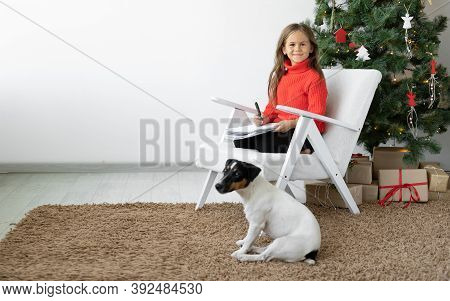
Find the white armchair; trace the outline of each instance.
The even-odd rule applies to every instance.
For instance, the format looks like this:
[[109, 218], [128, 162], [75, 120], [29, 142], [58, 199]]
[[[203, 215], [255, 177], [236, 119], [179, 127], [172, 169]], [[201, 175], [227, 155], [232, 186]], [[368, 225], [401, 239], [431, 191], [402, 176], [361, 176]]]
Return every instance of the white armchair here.
[[[323, 69], [328, 89], [327, 110], [326, 116], [319, 115], [289, 107], [277, 106], [277, 109], [298, 115], [299, 119], [287, 153], [280, 154], [264, 153], [252, 150], [234, 148], [232, 141], [226, 141], [223, 136], [219, 146], [201, 145], [198, 151], [196, 161], [197, 166], [210, 170], [195, 209], [201, 208], [205, 203], [216, 177], [225, 165], [226, 160], [231, 158], [255, 164], [261, 168], [264, 176], [268, 180], [277, 180], [276, 186], [293, 194], [289, 186], [289, 181], [302, 180], [330, 180], [334, 184], [352, 213], [358, 214], [359, 210], [343, 179], [353, 151], [355, 147], [376, 90], [381, 78], [381, 73], [375, 70], [345, 69], [337, 70]], [[251, 122], [246, 113], [255, 114], [257, 110], [234, 103], [215, 98], [215, 102], [233, 107], [228, 128], [244, 125]], [[316, 152], [312, 154], [300, 154], [300, 150], [307, 137]], [[326, 132], [321, 136], [313, 119], [322, 121], [326, 123]]]

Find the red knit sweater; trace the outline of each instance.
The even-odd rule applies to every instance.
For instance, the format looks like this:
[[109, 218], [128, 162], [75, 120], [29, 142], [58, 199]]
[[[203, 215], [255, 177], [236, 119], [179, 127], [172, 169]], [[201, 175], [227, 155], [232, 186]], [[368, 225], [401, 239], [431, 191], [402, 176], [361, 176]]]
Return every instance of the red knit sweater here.
[[[282, 77], [278, 85], [276, 98], [277, 100], [277, 105], [282, 105], [296, 108], [318, 114], [324, 115], [326, 110], [326, 100], [328, 94], [325, 79], [321, 79], [317, 71], [309, 67], [309, 58], [295, 65], [291, 66], [289, 59], [285, 63], [287, 71]], [[270, 100], [264, 111], [263, 115], [269, 117], [271, 122], [278, 122], [284, 120], [297, 119], [299, 116], [283, 112], [275, 109]], [[319, 121], [315, 121], [320, 132], [323, 133], [325, 129], [325, 124]]]

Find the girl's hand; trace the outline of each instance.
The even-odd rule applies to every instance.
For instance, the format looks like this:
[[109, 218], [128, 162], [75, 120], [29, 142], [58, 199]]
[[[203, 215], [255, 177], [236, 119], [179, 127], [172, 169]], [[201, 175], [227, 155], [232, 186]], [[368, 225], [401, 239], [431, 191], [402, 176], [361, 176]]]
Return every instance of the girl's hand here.
[[252, 119], [252, 122], [257, 126], [261, 126], [270, 122], [270, 119], [268, 117], [264, 116], [263, 115], [263, 119], [262, 119], [255, 115]]
[[295, 127], [297, 123], [297, 120], [284, 120], [279, 122], [277, 127], [274, 130], [274, 132], [280, 132], [284, 133]]

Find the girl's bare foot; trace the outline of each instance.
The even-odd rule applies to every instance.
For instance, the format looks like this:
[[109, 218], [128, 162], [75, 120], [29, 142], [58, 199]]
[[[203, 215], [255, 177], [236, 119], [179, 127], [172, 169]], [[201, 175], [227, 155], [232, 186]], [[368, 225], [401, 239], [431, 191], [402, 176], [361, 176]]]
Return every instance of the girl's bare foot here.
[[302, 154], [311, 154], [311, 150], [308, 148], [309, 149], [305, 149], [300, 152]]

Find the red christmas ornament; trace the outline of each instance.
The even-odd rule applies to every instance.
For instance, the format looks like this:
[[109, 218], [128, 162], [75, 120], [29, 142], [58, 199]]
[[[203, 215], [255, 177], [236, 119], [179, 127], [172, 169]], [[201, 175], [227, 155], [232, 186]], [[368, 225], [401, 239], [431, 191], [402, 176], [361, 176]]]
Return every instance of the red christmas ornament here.
[[430, 63], [431, 65], [431, 74], [436, 74], [436, 62], [433, 58]]
[[351, 48], [356, 48], [357, 46], [355, 43], [351, 42], [350, 42], [348, 46]]
[[346, 37], [347, 33], [342, 27], [335, 32], [336, 43], [346, 43]]
[[415, 97], [416, 96], [412, 91], [408, 91], [406, 95], [407, 96], [409, 100], [408, 101], [408, 106], [412, 107], [416, 106]]
[[432, 108], [432, 107], [434, 103], [437, 99], [436, 94], [436, 86], [438, 85], [438, 81], [437, 81], [435, 76], [436, 72], [436, 62], [433, 58], [430, 63], [431, 67], [431, 75], [429, 79], [428, 80], [430, 96], [430, 103], [428, 107], [428, 108]]

